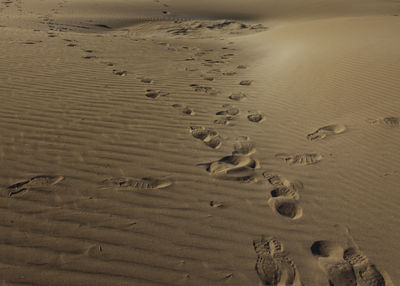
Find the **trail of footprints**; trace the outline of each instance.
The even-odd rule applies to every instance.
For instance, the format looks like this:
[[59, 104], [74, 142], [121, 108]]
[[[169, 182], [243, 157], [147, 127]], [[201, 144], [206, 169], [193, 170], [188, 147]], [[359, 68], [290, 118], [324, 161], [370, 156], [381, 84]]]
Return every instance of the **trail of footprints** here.
[[[311, 247], [312, 254], [317, 258], [321, 270], [325, 272], [330, 286], [383, 286], [388, 285], [381, 273], [357, 247], [345, 248], [328, 241], [316, 241]], [[255, 268], [262, 285], [289, 285], [298, 286], [302, 285], [296, 265], [285, 250], [282, 242], [273, 237], [266, 238], [262, 235], [261, 239], [252, 241], [257, 257]], [[255, 170], [260, 168], [259, 162], [252, 157], [256, 152], [255, 143], [244, 136], [234, 141], [232, 153], [214, 161], [200, 164], [212, 176], [218, 179], [235, 181], [243, 183], [252, 183], [259, 180]], [[291, 181], [278, 174], [264, 172], [263, 177], [268, 186], [267, 202], [274, 213], [291, 220], [301, 219], [303, 211], [300, 202], [300, 194], [304, 188], [303, 184], [299, 181]], [[112, 177], [101, 182], [102, 189], [120, 191], [141, 191], [163, 189], [167, 188], [173, 184], [173, 180], [169, 177], [154, 178], [150, 177], [137, 178], [133, 177]], [[240, 65], [231, 71], [221, 71], [219, 66], [234, 57], [234, 53], [224, 53], [219, 59], [207, 57], [214, 50], [205, 49], [184, 60], [185, 62], [202, 61], [202, 66], [215, 67], [199, 77], [204, 81], [212, 82], [216, 80], [216, 75], [231, 76], [236, 75], [238, 71], [246, 69], [247, 65]], [[53, 186], [65, 179], [61, 176], [50, 176], [42, 175], [21, 181], [7, 187], [9, 197], [19, 196], [31, 190]], [[189, 131], [192, 137], [201, 142], [206, 146], [213, 149], [219, 149], [222, 144], [222, 136], [216, 131], [211, 128], [200, 126], [190, 126]], [[280, 153], [275, 156], [290, 166], [304, 166], [318, 163], [323, 159], [322, 155], [315, 153], [306, 153], [292, 154]], [[321, 127], [309, 133], [306, 137], [311, 142], [324, 140], [333, 136], [344, 133], [347, 129], [345, 125], [339, 124], [334, 124]], [[227, 103], [215, 115], [219, 117], [213, 121], [214, 124], [227, 125], [238, 119], [241, 113], [240, 109], [234, 105]], [[194, 83], [190, 85], [194, 92], [210, 96], [220, 95], [219, 91], [210, 86]], [[372, 124], [383, 124], [390, 127], [400, 127], [400, 117], [385, 117], [367, 121]], [[147, 88], [144, 93], [146, 97], [153, 100], [170, 95], [169, 93], [155, 88]], [[258, 111], [248, 111], [247, 120], [251, 123], [261, 123], [266, 120], [265, 115]], [[172, 107], [184, 115], [195, 116], [196, 112], [192, 107], [180, 104], [172, 104]], [[238, 104], [249, 97], [245, 92], [230, 93], [227, 100]], [[129, 75], [128, 71], [117, 69], [113, 63], [103, 62], [107, 67], [113, 67], [112, 72], [115, 76], [125, 77]], [[174, 36], [189, 33], [195, 26], [185, 29], [169, 30]], [[82, 58], [89, 60], [97, 58], [93, 50], [85, 49]], [[221, 22], [220, 24], [210, 25], [207, 29], [220, 29], [231, 25], [235, 22]], [[50, 30], [57, 30], [53, 19], [47, 16], [42, 19], [48, 26]], [[146, 85], [154, 85], [154, 79], [141, 76], [137, 80]], [[79, 42], [69, 39], [64, 39], [67, 47], [77, 47]], [[246, 79], [237, 83], [243, 87], [250, 87], [254, 81]], [[211, 201], [210, 206], [216, 208], [224, 207], [222, 203]], [[186, 71], [193, 72], [198, 68], [186, 67]], [[168, 10], [163, 10], [162, 14], [170, 14]], [[55, 37], [53, 33], [49, 31], [49, 37]], [[170, 49], [166, 43], [159, 43], [166, 46]], [[169, 7], [164, 4], [164, 9]]]

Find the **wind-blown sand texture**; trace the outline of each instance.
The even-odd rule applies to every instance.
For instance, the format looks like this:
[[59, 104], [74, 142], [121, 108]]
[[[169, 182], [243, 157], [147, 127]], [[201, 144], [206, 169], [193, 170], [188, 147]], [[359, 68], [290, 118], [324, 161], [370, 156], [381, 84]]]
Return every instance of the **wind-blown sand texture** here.
[[0, 5], [0, 285], [97, 285], [215, 285], [394, 286], [400, 283], [400, 42], [400, 2], [387, 0], [307, 0], [303, 1], [239, 0], [200, 1], [184, 0], [4, 0]]

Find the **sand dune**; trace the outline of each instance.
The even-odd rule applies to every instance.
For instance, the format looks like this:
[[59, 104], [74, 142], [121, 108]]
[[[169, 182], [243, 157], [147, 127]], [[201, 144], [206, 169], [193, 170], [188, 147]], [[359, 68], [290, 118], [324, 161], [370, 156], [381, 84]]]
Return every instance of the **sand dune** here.
[[8, 0], [0, 3], [0, 188], [0, 285], [13, 285], [345, 285], [397, 286], [400, 280], [400, 195], [398, 191], [400, 166], [400, 110], [400, 38], [400, 3], [396, 1], [357, 0], [262, 1], [164, 1]]

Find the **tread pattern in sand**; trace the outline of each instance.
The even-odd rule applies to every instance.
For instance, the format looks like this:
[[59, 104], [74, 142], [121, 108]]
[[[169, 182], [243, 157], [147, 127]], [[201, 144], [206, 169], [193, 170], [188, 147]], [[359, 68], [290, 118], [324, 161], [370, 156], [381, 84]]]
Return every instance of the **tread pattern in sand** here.
[[345, 125], [337, 124], [331, 124], [333, 125], [329, 125], [319, 128], [313, 132], [307, 135], [307, 139], [311, 141], [321, 140], [326, 138], [332, 135], [335, 135], [340, 134], [346, 131], [346, 129]]
[[118, 177], [116, 178], [110, 178], [105, 180], [101, 183], [105, 189], [110, 188], [119, 191], [137, 191], [144, 190], [163, 189], [168, 187], [172, 185], [173, 181], [167, 178], [154, 178], [152, 177], [134, 178]]
[[319, 267], [326, 273], [330, 285], [337, 286], [335, 285], [354, 286], [362, 285], [369, 286], [382, 286], [391, 285], [386, 282], [384, 277], [374, 264], [370, 263], [369, 259], [358, 249], [352, 247], [345, 249], [339, 244], [334, 242], [322, 240], [323, 241], [315, 241], [311, 247], [311, 251], [314, 256], [318, 257]]
[[292, 182], [283, 177], [279, 175], [274, 174], [264, 173], [263, 175], [267, 181], [272, 187], [270, 194], [271, 197], [268, 199], [268, 203], [273, 210], [273, 211], [282, 216], [287, 217], [291, 219], [297, 219], [301, 217], [303, 212], [299, 202], [300, 197], [299, 193], [303, 188], [303, 184], [299, 181]]
[[262, 237], [261, 239], [252, 241], [254, 249], [257, 254], [257, 260], [255, 269], [263, 286], [266, 285], [276, 286], [280, 285], [295, 286], [299, 286], [302, 284], [295, 264], [285, 251], [282, 243], [278, 240], [272, 237], [266, 238]]
[[36, 176], [26, 180], [21, 181], [7, 187], [9, 197], [15, 196], [15, 195], [24, 193], [25, 192], [32, 188], [44, 187], [48, 186], [55, 185], [62, 181], [65, 178], [62, 176], [55, 176], [39, 175], [41, 176]]
[[308, 165], [315, 164], [319, 162], [323, 159], [322, 155], [321, 155], [317, 153], [304, 153], [292, 155], [284, 153], [280, 153], [275, 155], [275, 157], [282, 160], [286, 163], [290, 165], [296, 165], [303, 166]]

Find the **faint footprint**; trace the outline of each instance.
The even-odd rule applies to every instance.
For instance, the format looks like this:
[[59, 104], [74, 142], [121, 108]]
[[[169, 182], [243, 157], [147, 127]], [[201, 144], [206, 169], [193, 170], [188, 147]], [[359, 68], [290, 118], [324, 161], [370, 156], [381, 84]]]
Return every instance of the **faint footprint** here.
[[180, 104], [173, 104], [172, 106], [177, 109], [180, 109], [181, 110], [183, 114], [187, 115], [191, 115], [191, 116], [195, 115], [195, 111], [191, 108], [187, 106], [183, 106]]
[[250, 122], [259, 123], [263, 122], [265, 120], [265, 116], [259, 112], [252, 112], [247, 116], [249, 117], [247, 117]]
[[207, 146], [212, 148], [214, 149], [218, 149], [222, 144], [221, 138], [217, 132], [211, 129], [203, 127], [196, 127], [192, 126], [191, 128], [190, 126], [190, 131], [193, 137], [197, 139], [202, 140]]
[[241, 92], [237, 93], [234, 93], [229, 96], [229, 99], [236, 101], [240, 101], [246, 99], [247, 97], [247, 95]]
[[27, 180], [22, 181], [7, 187], [8, 192], [8, 196], [11, 197], [15, 195], [23, 193], [27, 191], [32, 188], [42, 187], [54, 185], [58, 184], [58, 183], [64, 179], [64, 177], [62, 176], [52, 176], [42, 175], [40, 176], [36, 176], [31, 178]]
[[215, 114], [218, 115], [224, 115], [235, 116], [239, 114], [240, 112], [239, 108], [237, 108], [228, 104], [228, 105], [221, 106], [227, 109], [220, 111], [219, 111]]
[[286, 163], [290, 165], [308, 165], [315, 164], [319, 162], [323, 159], [322, 155], [315, 153], [305, 153], [292, 155], [284, 153], [280, 153], [275, 155], [276, 158], [278, 158], [282, 160]]
[[122, 177], [118, 178], [113, 178], [107, 179], [102, 182], [103, 188], [107, 189], [110, 188], [114, 190], [121, 191], [138, 191], [142, 190], [161, 189], [166, 188], [172, 185], [173, 181], [168, 178], [154, 178], [150, 177], [138, 178], [129, 178]]
[[250, 86], [252, 84], [253, 80], [241, 80], [239, 84], [243, 86]]
[[114, 68], [113, 73], [116, 75], [121, 76], [125, 76], [129, 73], [127, 71], [123, 71], [115, 70]]
[[252, 241], [254, 249], [257, 254], [257, 260], [255, 269], [263, 285], [278, 286], [301, 286], [302, 284], [295, 264], [285, 251], [282, 243], [275, 238], [271, 237], [265, 238], [261, 236], [261, 239]]
[[149, 84], [152, 84], [153, 82], [153, 80], [149, 78], [143, 78], [142, 77], [141, 82]]
[[145, 95], [145, 96], [150, 98], [155, 99], [161, 96], [166, 96], [170, 94], [167, 92], [162, 92], [159, 90], [147, 89]]
[[381, 123], [391, 127], [399, 127], [400, 125], [400, 118], [398, 117], [383, 117], [385, 118], [373, 119], [368, 119], [368, 122], [372, 124]]
[[320, 140], [332, 135], [340, 134], [346, 131], [346, 127], [344, 125], [338, 124], [332, 124], [334, 125], [329, 125], [322, 127], [311, 133], [307, 135], [307, 139], [308, 139], [311, 141]]

